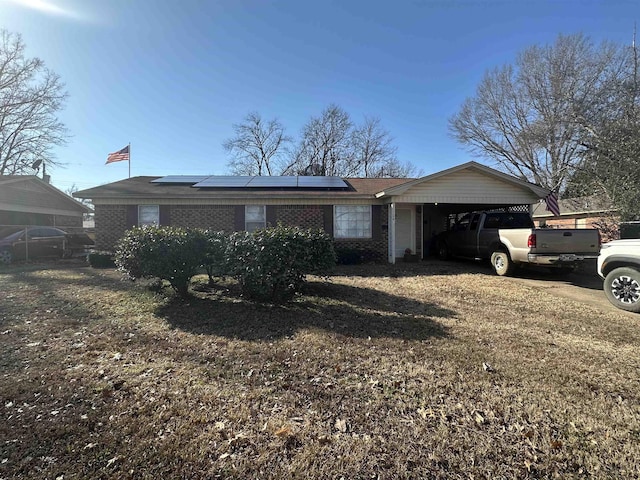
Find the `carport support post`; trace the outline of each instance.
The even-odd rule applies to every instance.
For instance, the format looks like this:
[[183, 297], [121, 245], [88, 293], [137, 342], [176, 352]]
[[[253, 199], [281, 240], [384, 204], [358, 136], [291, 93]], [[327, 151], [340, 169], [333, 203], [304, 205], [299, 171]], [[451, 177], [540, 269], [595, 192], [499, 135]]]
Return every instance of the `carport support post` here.
[[395, 203], [390, 203], [388, 211], [388, 260], [390, 264], [395, 264], [395, 231], [396, 207]]

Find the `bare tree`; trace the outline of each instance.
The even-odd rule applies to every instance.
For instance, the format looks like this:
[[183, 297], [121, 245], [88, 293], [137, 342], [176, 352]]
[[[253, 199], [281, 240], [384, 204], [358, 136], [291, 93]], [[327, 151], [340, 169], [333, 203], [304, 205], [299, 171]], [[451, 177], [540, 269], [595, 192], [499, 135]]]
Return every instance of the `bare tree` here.
[[351, 134], [352, 124], [349, 114], [335, 104], [331, 104], [323, 111], [319, 117], [312, 117], [303, 129], [299, 144], [294, 154], [292, 162], [285, 171], [285, 174], [293, 174], [338, 175], [345, 174], [352, 162]]
[[507, 65], [487, 73], [478, 87], [475, 97], [467, 99], [459, 112], [449, 120], [450, 133], [476, 155], [495, 161], [509, 173], [551, 189], [561, 189], [569, 176], [584, 156], [585, 148], [582, 144], [585, 120], [605, 110], [606, 87], [618, 81], [622, 66], [619, 48], [607, 43], [595, 48], [585, 36], [579, 35], [559, 36], [554, 45], [530, 47], [518, 56], [514, 65]]
[[67, 95], [59, 76], [46, 68], [41, 59], [25, 57], [25, 46], [20, 35], [0, 29], [0, 174], [13, 174], [32, 173], [40, 163], [46, 162], [47, 166], [60, 165], [53, 157], [51, 150], [54, 146], [63, 145], [68, 137], [66, 129], [56, 116], [63, 106]]
[[379, 118], [366, 116], [362, 125], [354, 125], [348, 113], [335, 104], [331, 104], [317, 117], [312, 117], [303, 129], [301, 138], [290, 165], [285, 169], [285, 174], [314, 175], [330, 175], [350, 177], [404, 177], [415, 173], [416, 169], [412, 164], [399, 162], [396, 157], [396, 148], [393, 144], [393, 139], [388, 131], [384, 129]]
[[393, 144], [393, 140], [388, 131], [383, 128], [379, 118], [373, 117], [366, 117], [362, 125], [355, 128], [352, 134], [352, 145], [354, 149], [353, 168], [354, 174], [366, 177], [376, 177], [391, 176], [391, 166], [397, 163], [396, 155], [397, 149]]
[[591, 115], [579, 117], [579, 122], [583, 129], [581, 142], [584, 152], [582, 160], [571, 177], [568, 186], [568, 194], [577, 196], [596, 194], [609, 199], [616, 208], [618, 218], [624, 221], [640, 221], [640, 171], [637, 166], [640, 155], [640, 60], [636, 46], [634, 33], [634, 40], [631, 46], [622, 48], [614, 69], [596, 107], [592, 109]]
[[242, 123], [233, 125], [235, 136], [225, 141], [223, 145], [226, 151], [230, 153], [232, 157], [228, 164], [230, 171], [236, 175], [276, 175], [282, 167], [279, 164], [287, 150], [288, 145], [293, 140], [285, 134], [285, 130], [279, 120], [275, 119], [264, 121], [259, 113], [253, 112], [247, 115]]

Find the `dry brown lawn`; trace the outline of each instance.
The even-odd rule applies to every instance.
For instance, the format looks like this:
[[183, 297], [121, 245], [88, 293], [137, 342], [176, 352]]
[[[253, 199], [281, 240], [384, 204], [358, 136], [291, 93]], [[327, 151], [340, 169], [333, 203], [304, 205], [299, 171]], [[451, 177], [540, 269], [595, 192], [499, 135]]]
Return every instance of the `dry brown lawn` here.
[[200, 285], [193, 298], [183, 303], [169, 294], [121, 280], [114, 270], [96, 270], [74, 263], [10, 267], [0, 270], [0, 478], [85, 479], [138, 478], [142, 479], [289, 478], [346, 479], [445, 478], [640, 478], [640, 320], [612, 309], [599, 309], [554, 296], [548, 291], [458, 264], [343, 267], [327, 280], [311, 278], [305, 293], [288, 306], [259, 305], [242, 299], [231, 281], [209, 290]]

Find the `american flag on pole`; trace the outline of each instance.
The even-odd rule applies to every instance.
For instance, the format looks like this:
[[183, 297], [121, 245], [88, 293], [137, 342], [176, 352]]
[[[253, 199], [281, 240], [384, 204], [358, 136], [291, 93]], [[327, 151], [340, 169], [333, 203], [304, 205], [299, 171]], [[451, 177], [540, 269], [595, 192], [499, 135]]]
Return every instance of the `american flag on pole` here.
[[128, 145], [117, 152], [109, 153], [106, 163], [107, 164], [120, 161], [130, 161], [130, 146]]
[[560, 215], [560, 211], [558, 203], [558, 198], [555, 192], [551, 191], [545, 198], [546, 206], [546, 210], [551, 212], [555, 216]]

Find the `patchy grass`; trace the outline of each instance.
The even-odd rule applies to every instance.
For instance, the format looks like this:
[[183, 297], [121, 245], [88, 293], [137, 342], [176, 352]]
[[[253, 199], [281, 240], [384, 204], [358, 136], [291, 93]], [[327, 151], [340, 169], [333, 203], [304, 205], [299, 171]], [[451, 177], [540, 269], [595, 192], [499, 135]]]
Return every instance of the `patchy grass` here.
[[201, 284], [188, 302], [121, 280], [113, 270], [95, 270], [70, 263], [0, 269], [0, 478], [141, 478], [555, 478], [640, 478], [640, 328], [636, 318], [558, 298], [541, 289], [478, 271], [469, 273], [466, 265], [430, 264], [342, 268], [326, 282], [312, 277], [305, 293], [288, 306], [259, 305], [240, 299], [231, 281], [210, 289]]

